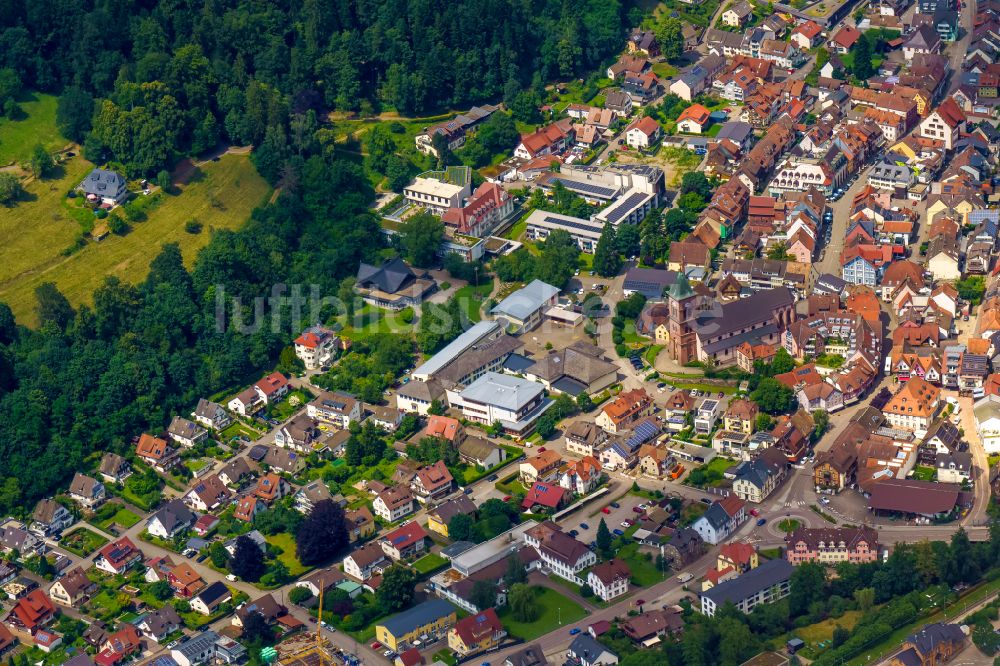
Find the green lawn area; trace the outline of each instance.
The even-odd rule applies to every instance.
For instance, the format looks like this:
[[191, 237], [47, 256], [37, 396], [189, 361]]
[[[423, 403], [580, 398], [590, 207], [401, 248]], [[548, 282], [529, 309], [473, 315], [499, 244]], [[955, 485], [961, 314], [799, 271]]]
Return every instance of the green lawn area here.
[[513, 619], [508, 606], [503, 607], [499, 615], [509, 634], [527, 641], [531, 641], [560, 627], [575, 623], [587, 615], [586, 611], [578, 604], [555, 591], [545, 587], [535, 587], [536, 603], [541, 611], [537, 620], [530, 623], [522, 623]]
[[851, 631], [861, 616], [863, 612], [855, 610], [846, 612], [839, 618], [829, 618], [821, 622], [796, 629], [780, 640], [782, 644], [792, 637], [797, 637], [804, 641], [809, 648], [814, 648], [818, 643], [831, 640], [835, 629], [838, 625]]
[[280, 548], [283, 552], [278, 558], [288, 569], [291, 576], [296, 578], [313, 569], [313, 567], [303, 565], [298, 559], [296, 555], [296, 548], [294, 537], [288, 533], [283, 533], [266, 537], [266, 541], [273, 546]]
[[665, 574], [656, 567], [655, 555], [647, 559], [648, 553], [639, 552], [639, 543], [629, 543], [618, 550], [615, 556], [625, 562], [632, 574], [632, 579], [638, 587], [649, 587], [665, 580]]
[[436, 553], [429, 553], [411, 564], [411, 566], [419, 575], [426, 575], [431, 573], [444, 567], [448, 564], [448, 560]]
[[210, 462], [209, 460], [202, 458], [192, 458], [184, 461], [184, 464], [193, 474], [205, 468]]
[[46, 148], [53, 151], [63, 148], [69, 143], [60, 133], [55, 123], [57, 102], [56, 96], [38, 93], [24, 94], [18, 101], [21, 108], [26, 117], [19, 120], [10, 120], [6, 118], [0, 118], [0, 165], [6, 165], [26, 159], [36, 144], [40, 143]]
[[466, 313], [470, 321], [477, 322], [481, 320], [481, 308], [486, 299], [488, 299], [493, 289], [493, 284], [491, 279], [488, 284], [481, 284], [477, 287], [474, 285], [467, 285], [456, 290], [453, 298], [458, 299], [458, 303]]
[[651, 69], [656, 76], [662, 79], [669, 79], [675, 77], [678, 73], [678, 69], [666, 62], [658, 62], [653, 64]]
[[259, 432], [239, 422], [235, 422], [221, 431], [220, 436], [222, 442], [227, 443], [234, 438], [241, 435], [247, 437], [252, 441], [257, 439], [262, 435]]
[[799, 520], [787, 518], [782, 520], [778, 524], [778, 528], [782, 531], [789, 534], [793, 532], [798, 529], [801, 524]]
[[512, 240], [520, 240], [526, 231], [527, 225], [527, 219], [531, 212], [530, 210], [529, 210], [503, 234], [503, 237]]
[[706, 473], [715, 472], [722, 474], [736, 463], [734, 460], [722, 457], [716, 457], [710, 461], [707, 465], [702, 466], [702, 468]]
[[935, 479], [936, 473], [935, 467], [923, 466], [918, 465], [913, 469], [912, 478], [923, 481], [932, 481]]
[[283, 400], [268, 409], [268, 413], [271, 418], [281, 422], [285, 421], [298, 411], [304, 407], [313, 397], [309, 392], [303, 389], [296, 389], [288, 394]]
[[412, 329], [412, 323], [405, 323], [403, 312], [413, 309], [407, 308], [398, 312], [383, 310], [366, 303], [361, 309], [357, 311], [349, 323], [338, 333], [342, 337], [353, 340], [359, 339], [382, 332], [404, 333]]
[[700, 502], [694, 502], [683, 507], [681, 514], [681, 524], [685, 526], [692, 524], [707, 511], [708, 506]]
[[126, 508], [122, 507], [115, 514], [108, 518], [95, 523], [98, 528], [105, 531], [113, 524], [126, 529], [131, 527], [140, 521], [140, 517]]
[[84, 527], [79, 527], [63, 537], [61, 545], [64, 549], [80, 557], [85, 557], [87, 556], [106, 544], [108, 540], [102, 536]]
[[738, 386], [719, 385], [695, 382], [676, 382], [670, 379], [669, 383], [676, 389], [689, 390], [695, 389], [711, 393], [722, 392], [726, 394], [731, 394], [737, 392]]
[[[200, 175], [149, 212], [147, 220], [133, 224], [125, 236], [110, 236], [99, 242], [89, 242], [81, 249], [67, 256], [61, 254], [80, 234], [80, 226], [63, 205], [64, 194], [77, 185], [93, 166], [80, 157], [73, 158], [65, 167], [61, 178], [30, 184], [27, 190], [38, 199], [0, 209], [0, 300], [9, 303], [20, 324], [36, 325], [34, 290], [40, 283], [53, 281], [73, 304], [89, 303], [94, 290], [103, 283], [105, 276], [114, 275], [128, 282], [137, 282], [145, 278], [151, 261], [159, 252], [162, 244], [175, 242], [180, 245], [187, 266], [191, 266], [198, 251], [209, 241], [213, 229], [234, 229], [242, 226], [252, 210], [269, 197], [271, 188], [257, 172], [246, 155], [225, 155], [217, 162], [210, 162], [201, 167]], [[195, 219], [204, 226], [199, 234], [189, 234], [184, 229], [184, 222]]]
[[635, 322], [631, 320], [625, 322], [623, 330], [623, 339], [626, 345], [630, 345], [643, 344], [649, 341], [648, 339], [638, 334], [636, 329]]
[[708, 137], [716, 137], [721, 130], [723, 124], [719, 123], [715, 123], [709, 127], [707, 131], [704, 132], [704, 135]]

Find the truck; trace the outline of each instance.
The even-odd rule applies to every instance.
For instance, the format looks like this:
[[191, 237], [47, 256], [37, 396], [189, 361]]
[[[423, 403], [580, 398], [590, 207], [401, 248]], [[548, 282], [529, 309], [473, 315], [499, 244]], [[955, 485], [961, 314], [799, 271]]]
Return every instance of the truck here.
[[685, 583], [689, 581], [693, 578], [693, 574], [689, 572], [684, 572], [677, 576], [676, 580], [680, 583]]

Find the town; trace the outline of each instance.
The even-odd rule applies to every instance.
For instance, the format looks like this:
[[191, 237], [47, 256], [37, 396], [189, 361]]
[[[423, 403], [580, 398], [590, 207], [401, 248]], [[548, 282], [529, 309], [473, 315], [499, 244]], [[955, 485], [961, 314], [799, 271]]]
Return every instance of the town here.
[[[7, 515], [0, 520], [0, 658], [11, 666], [209, 666], [374, 666], [525, 666], [881, 664], [892, 666], [991, 663], [1000, 656], [1000, 135], [1000, 3], [995, 0], [794, 0], [787, 5], [747, 0], [676, 0], [641, 18], [597, 74], [491, 97], [423, 125], [394, 112], [316, 122], [314, 141], [248, 135], [257, 169], [273, 188], [249, 225], [279, 227], [278, 218], [350, 216], [328, 199], [360, 172], [374, 196], [344, 238], [295, 231], [309, 243], [336, 247], [322, 290], [338, 304], [293, 317], [294, 330], [249, 333], [224, 363], [201, 348], [149, 383], [191, 383], [157, 409], [163, 423], [142, 428], [109, 403], [105, 417], [127, 437], [93, 451], [65, 448], [73, 474], [52, 470], [44, 497], [0, 483]], [[186, 201], [201, 174], [233, 149], [157, 178], [123, 159], [94, 159], [94, 129], [79, 155], [65, 150], [47, 167], [75, 178], [57, 204], [87, 219], [80, 247], [118, 248], [162, 205]], [[41, 331], [103, 340], [139, 310], [116, 276], [74, 310], [52, 281], [34, 288]], [[246, 319], [250, 287], [186, 274], [192, 259], [175, 246], [156, 259], [138, 291], [164, 301], [196, 292], [228, 326]], [[9, 307], [0, 313], [0, 399], [17, 385], [12, 351], [20, 334]], [[150, 339], [128, 341], [130, 351], [195, 333], [149, 317]], [[365, 170], [319, 170], [312, 151], [358, 157]], [[27, 399], [71, 421], [71, 392]], [[257, 271], [250, 252], [236, 260], [202, 251], [233, 273]], [[2, 416], [36, 427], [33, 404]], [[584, 57], [564, 39], [558, 59]], [[274, 264], [310, 263], [290, 250]], [[140, 383], [124, 372], [96, 383]], [[192, 217], [183, 227], [193, 237], [203, 225]]]

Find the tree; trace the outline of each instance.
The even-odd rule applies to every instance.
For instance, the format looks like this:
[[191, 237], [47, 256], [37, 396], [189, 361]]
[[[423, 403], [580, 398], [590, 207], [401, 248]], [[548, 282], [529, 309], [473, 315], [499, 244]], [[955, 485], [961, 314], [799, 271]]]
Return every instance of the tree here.
[[601, 518], [598, 525], [596, 536], [596, 544], [598, 552], [605, 558], [609, 558], [612, 554], [612, 542], [613, 538], [604, 518]]
[[770, 414], [778, 414], [785, 413], [791, 410], [795, 403], [795, 394], [790, 388], [773, 378], [765, 377], [759, 383], [757, 387], [751, 394], [751, 398], [759, 406], [761, 410]]
[[757, 415], [755, 422], [755, 431], [768, 431], [774, 426], [774, 419], [769, 415], [760, 411]]
[[28, 161], [28, 169], [35, 178], [43, 178], [51, 174], [55, 166], [53, 159], [49, 152], [40, 144], [36, 144], [33, 148]]
[[818, 441], [826, 431], [830, 423], [829, 413], [824, 410], [814, 410], [812, 413], [814, 424], [814, 429], [812, 435], [813, 442]]
[[376, 124], [367, 134], [366, 146], [368, 153], [368, 163], [372, 170], [384, 174], [387, 169], [389, 157], [395, 153], [396, 147], [395, 143], [386, 125], [382, 124]]
[[314, 596], [312, 592], [307, 587], [295, 586], [289, 592], [288, 597], [290, 602], [300, 605]]
[[872, 61], [872, 46], [866, 34], [862, 33], [851, 49], [853, 60], [852, 74], [858, 79], [865, 80], [872, 76], [874, 69]]
[[704, 173], [697, 171], [690, 171], [683, 175], [681, 183], [681, 194], [696, 193], [704, 200], [710, 199], [712, 195], [712, 187]]
[[57, 100], [56, 122], [62, 135], [73, 141], [82, 142], [90, 129], [95, 108], [93, 95], [76, 86], [66, 87]]
[[793, 617], [803, 615], [807, 613], [812, 603], [825, 598], [824, 590], [825, 584], [825, 571], [822, 565], [815, 562], [805, 562], [795, 568], [792, 574], [791, 583], [791, 591], [789, 597], [789, 612]]
[[209, 554], [213, 565], [219, 568], [224, 568], [227, 566], [229, 558], [229, 554], [225, 547], [224, 543], [220, 541], [214, 541], [209, 548]]
[[785, 261], [789, 260], [791, 256], [788, 252], [787, 244], [783, 242], [776, 242], [767, 249], [767, 258], [772, 260]]
[[510, 587], [508, 594], [508, 606], [510, 607], [512, 616], [517, 622], [528, 623], [535, 621], [538, 617], [540, 610], [535, 599], [535, 594], [533, 588], [524, 583], [518, 583]]
[[376, 602], [381, 610], [385, 613], [396, 612], [410, 607], [413, 601], [416, 581], [414, 573], [407, 567], [394, 565], [384, 572], [382, 581], [376, 593]]
[[241, 634], [241, 638], [247, 643], [254, 645], [260, 645], [272, 643], [274, 640], [274, 633], [264, 616], [260, 611], [254, 611], [247, 614], [243, 619], [243, 624]]
[[507, 588], [511, 588], [515, 584], [527, 582], [528, 577], [524, 567], [517, 555], [510, 555], [507, 559], [507, 567], [504, 576], [504, 581]]
[[985, 293], [985, 282], [983, 276], [970, 276], [967, 278], [956, 282], [956, 287], [961, 298], [973, 305], [980, 304]]
[[238, 537], [233, 553], [229, 563], [230, 569], [233, 574], [246, 581], [257, 582], [266, 570], [263, 553], [257, 544], [246, 535]]
[[585, 413], [590, 412], [594, 408], [594, 404], [590, 396], [586, 393], [581, 393], [577, 396], [576, 401], [577, 405], [580, 410]]
[[680, 19], [669, 16], [669, 12], [662, 12], [660, 20], [652, 27], [663, 56], [669, 60], [675, 60], [683, 56], [684, 48], [683, 25]]
[[543, 439], [547, 439], [553, 435], [556, 429], [555, 421], [556, 422], [555, 416], [551, 414], [551, 410], [543, 414], [536, 422], [536, 433]]
[[172, 191], [173, 184], [169, 172], [165, 170], [160, 170], [156, 175], [154, 180], [156, 185], [161, 188], [164, 192], [168, 193]]
[[9, 205], [17, 201], [23, 195], [24, 191], [20, 180], [13, 174], [4, 172], [0, 174], [0, 204]]
[[473, 533], [474, 521], [470, 515], [466, 514], [456, 514], [448, 521], [448, 532], [449, 538], [455, 541], [469, 541]]
[[425, 212], [414, 215], [400, 226], [400, 242], [408, 261], [414, 265], [423, 268], [429, 267], [434, 264], [439, 249], [444, 236], [444, 226], [440, 219], [429, 213]]
[[75, 316], [75, 312], [69, 302], [53, 282], [45, 282], [38, 286], [35, 291], [37, 301], [36, 312], [39, 321], [42, 326], [51, 324], [61, 331], [65, 331]]
[[976, 581], [980, 575], [978, 563], [972, 551], [972, 545], [967, 533], [964, 528], [960, 528], [951, 538], [948, 557], [944, 566], [943, 577], [948, 584], [953, 586], [959, 583], [971, 583]]
[[155, 598], [161, 601], [165, 601], [169, 599], [173, 596], [173, 590], [168, 581], [164, 580], [159, 580], [150, 586], [149, 591]]
[[331, 500], [322, 500], [314, 505], [313, 509], [296, 530], [296, 546], [298, 560], [307, 566], [321, 563], [336, 555], [348, 546], [349, 540], [343, 509], [339, 504]]
[[492, 608], [496, 605], [498, 588], [495, 582], [488, 580], [478, 580], [474, 582], [470, 595], [469, 601], [480, 610], [484, 610], [488, 608]]
[[633, 224], [625, 224], [620, 227], [617, 232], [616, 244], [618, 252], [626, 257], [640, 256], [641, 250], [641, 235], [638, 226]]

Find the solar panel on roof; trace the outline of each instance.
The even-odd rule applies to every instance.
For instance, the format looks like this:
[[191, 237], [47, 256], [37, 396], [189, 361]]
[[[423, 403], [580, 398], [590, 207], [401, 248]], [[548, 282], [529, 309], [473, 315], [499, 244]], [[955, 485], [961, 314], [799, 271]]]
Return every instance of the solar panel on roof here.
[[601, 196], [605, 198], [609, 198], [613, 196], [616, 190], [607, 187], [601, 186], [586, 182], [579, 181], [557, 176], [553, 176], [551, 180], [557, 182], [562, 183], [567, 189], [590, 193], [596, 195]]
[[599, 235], [601, 232], [601, 227], [592, 225], [585, 224], [571, 220], [549, 216], [545, 216], [544, 221], [552, 224], [565, 226], [595, 233]]
[[644, 199], [647, 195], [643, 193], [633, 193], [608, 213], [607, 220], [613, 224], [617, 222], [627, 215], [636, 205]]

